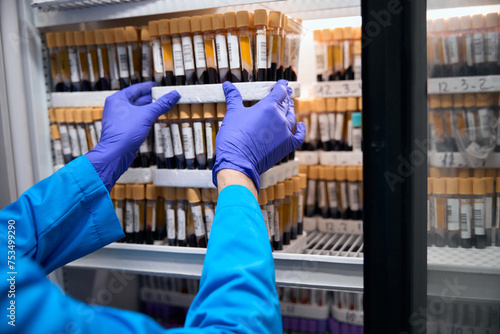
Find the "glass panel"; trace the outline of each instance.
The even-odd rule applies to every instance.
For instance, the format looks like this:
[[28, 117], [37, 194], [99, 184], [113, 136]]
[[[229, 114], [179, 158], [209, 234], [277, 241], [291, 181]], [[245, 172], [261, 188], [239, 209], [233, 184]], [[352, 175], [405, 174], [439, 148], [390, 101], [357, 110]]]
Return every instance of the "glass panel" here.
[[[499, 110], [500, 72], [499, 39], [500, 28], [499, 5], [478, 6], [484, 1], [476, 1], [477, 5], [454, 8], [428, 10], [427, 30], [428, 84], [428, 131], [429, 147], [427, 240], [428, 248], [428, 296], [427, 327], [428, 333], [500, 333], [500, 231], [499, 227], [500, 191], [500, 143]], [[446, 7], [446, 1], [434, 1], [433, 8]]]

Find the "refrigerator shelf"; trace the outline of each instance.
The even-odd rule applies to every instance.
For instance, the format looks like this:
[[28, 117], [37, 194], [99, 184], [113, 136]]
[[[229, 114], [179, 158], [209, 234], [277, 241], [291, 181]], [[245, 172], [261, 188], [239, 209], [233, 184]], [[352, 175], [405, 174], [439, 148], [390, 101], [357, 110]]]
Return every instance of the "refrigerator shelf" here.
[[476, 93], [481, 93], [496, 92], [500, 91], [500, 75], [490, 75], [488, 76], [474, 76], [454, 77], [434, 78], [428, 79], [428, 94], [453, 94]]
[[361, 80], [347, 80], [345, 81], [336, 81], [320, 82], [316, 82], [313, 87], [313, 96], [320, 98], [346, 97], [362, 97], [362, 84]]
[[180, 307], [189, 308], [191, 304], [195, 297], [195, 295], [182, 293], [160, 289], [151, 288], [147, 287], [141, 287], [139, 290], [139, 298], [141, 302], [145, 302], [161, 304]]
[[[461, 152], [435, 152], [429, 151], [428, 155], [429, 161], [430, 166], [434, 167], [451, 168], [459, 168], [464, 167], [469, 168], [478, 168], [476, 167], [471, 167], [469, 163]], [[500, 153], [492, 152], [485, 161], [483, 166], [480, 167], [484, 168], [500, 168]]]
[[328, 165], [351, 166], [363, 166], [363, 152], [355, 152], [349, 151], [345, 152], [341, 151], [318, 151], [320, 164], [330, 166]]
[[116, 184], [132, 184], [130, 183], [144, 184], [153, 183], [153, 178], [154, 172], [156, 169], [156, 165], [148, 168], [130, 168], [117, 180]]
[[319, 152], [317, 151], [296, 151], [295, 153], [295, 157], [299, 160], [299, 164], [304, 165], [315, 165], [319, 164]]

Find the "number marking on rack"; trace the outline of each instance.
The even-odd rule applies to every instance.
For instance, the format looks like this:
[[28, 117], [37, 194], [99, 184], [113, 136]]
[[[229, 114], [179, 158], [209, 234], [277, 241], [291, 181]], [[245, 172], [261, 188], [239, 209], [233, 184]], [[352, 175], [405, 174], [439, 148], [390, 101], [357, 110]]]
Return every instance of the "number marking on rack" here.
[[329, 97], [352, 96], [361, 96], [362, 90], [362, 85], [361, 80], [351, 80], [347, 81], [341, 81], [323, 82], [319, 82], [314, 85], [314, 95], [317, 97], [327, 98]]
[[500, 91], [500, 76], [472, 76], [470, 77], [461, 77], [439, 78], [433, 78], [428, 80], [428, 94], [433, 94], [465, 93], [488, 92]]

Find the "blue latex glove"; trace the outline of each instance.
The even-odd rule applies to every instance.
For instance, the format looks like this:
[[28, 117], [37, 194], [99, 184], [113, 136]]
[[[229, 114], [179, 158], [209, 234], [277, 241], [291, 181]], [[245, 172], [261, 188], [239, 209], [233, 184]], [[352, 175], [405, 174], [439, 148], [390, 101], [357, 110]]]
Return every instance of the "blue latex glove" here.
[[103, 114], [101, 139], [95, 148], [88, 152], [86, 156], [96, 170], [109, 192], [118, 179], [129, 167], [135, 158], [140, 146], [148, 135], [153, 124], [159, 116], [167, 112], [176, 104], [180, 97], [176, 90], [164, 95], [152, 104], [151, 88], [156, 84], [153, 82], [146, 82], [133, 85], [114, 94], [106, 99]]
[[278, 162], [285, 156], [299, 147], [303, 142], [306, 130], [304, 123], [299, 122], [296, 127], [296, 133], [291, 134], [296, 122], [293, 101], [290, 97], [292, 89], [287, 87], [288, 81], [280, 80], [276, 84], [271, 93], [254, 106], [247, 108], [243, 106], [241, 96], [237, 88], [229, 82], [223, 82], [223, 88], [227, 105], [227, 112], [216, 138], [216, 160], [213, 170], [213, 182], [217, 187], [217, 171], [224, 169], [231, 169], [239, 171], [248, 176], [259, 191], [260, 185], [259, 176]]

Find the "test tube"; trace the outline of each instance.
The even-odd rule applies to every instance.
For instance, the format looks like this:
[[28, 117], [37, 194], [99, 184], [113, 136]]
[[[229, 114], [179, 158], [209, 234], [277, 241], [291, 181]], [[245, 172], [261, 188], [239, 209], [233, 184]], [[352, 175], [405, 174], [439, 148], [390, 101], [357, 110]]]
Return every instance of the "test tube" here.
[[362, 78], [362, 59], [361, 61], [362, 56], [361, 31], [361, 27], [355, 27], [353, 33], [353, 39], [354, 37], [353, 46], [353, 79], [357, 80], [361, 80]]
[[51, 71], [52, 87], [52, 91], [56, 92], [60, 92], [65, 91], [64, 85], [61, 74], [60, 67], [60, 58], [56, 38], [56, 33], [46, 33], [46, 43], [48, 48], [50, 60]]
[[145, 185], [141, 184], [137, 184], [133, 186], [134, 209], [134, 225], [135, 243], [140, 244], [144, 243], [145, 239], [145, 226], [146, 210], [145, 205], [146, 207]]
[[145, 232], [144, 236], [146, 244], [153, 244], [155, 239], [156, 231], [156, 219], [157, 219], [156, 215], [158, 195], [156, 187], [152, 184], [146, 184], [146, 194], [145, 199], [146, 197], [145, 216]]
[[261, 211], [266, 228], [268, 235], [268, 237], [271, 244], [272, 242], [270, 232], [270, 227], [269, 223], [267, 210], [266, 206], [268, 201], [267, 197], [267, 193], [266, 189], [260, 189], [259, 192], [258, 197], [258, 201]]
[[239, 35], [239, 48], [241, 55], [241, 81], [246, 82], [250, 82], [254, 81], [254, 77], [253, 72], [254, 64], [250, 30], [249, 13], [248, 11], [238, 11], [236, 15], [236, 19]]
[[92, 114], [92, 109], [88, 108], [84, 108], [82, 112], [83, 119], [86, 135], [88, 147], [89, 150], [93, 149], [97, 144], [97, 137]]
[[452, 98], [450, 94], [442, 94], [441, 97], [441, 107], [442, 115], [444, 123], [444, 131], [446, 147], [448, 152], [457, 152], [458, 150], [454, 137], [452, 133], [452, 122], [453, 124], [452, 117], [453, 112], [452, 103]]
[[220, 131], [225, 114], [226, 114], [227, 106], [225, 102], [219, 102], [216, 107], [217, 109], [216, 116], [217, 114], [217, 126], [218, 124], [217, 132]]
[[277, 81], [277, 71], [280, 65], [279, 61], [280, 59], [280, 45], [281, 39], [280, 32], [281, 12], [277, 11], [269, 11], [268, 29], [269, 28], [267, 32], [268, 36], [267, 65], [267, 81]]
[[497, 123], [497, 117], [495, 116], [494, 105], [494, 99], [495, 95], [490, 93], [476, 93], [477, 109], [477, 113], [479, 132], [479, 136], [478, 141], [481, 146], [490, 146], [492, 139], [497, 134], [494, 134], [494, 128], [498, 126]]
[[291, 239], [293, 240], [297, 239], [299, 222], [302, 223], [302, 216], [299, 217], [299, 209], [301, 209], [299, 202], [301, 198], [300, 177], [298, 175], [292, 177], [293, 183], [292, 207], [292, 218], [291, 235]]
[[285, 197], [283, 200], [283, 213], [284, 217], [283, 229], [284, 227], [283, 236], [283, 244], [286, 245], [290, 244], [291, 238], [291, 230], [293, 225], [296, 225], [293, 221], [293, 208], [292, 199], [294, 191], [293, 179], [287, 179], [284, 181], [285, 191]]
[[199, 103], [191, 105], [191, 113], [193, 124], [194, 148], [198, 169], [207, 169], [207, 153], [205, 150], [205, 138], [203, 117], [204, 109], [203, 105]]
[[110, 90], [109, 71], [109, 65], [108, 52], [107, 47], [105, 41], [105, 30], [95, 30], [94, 34], [95, 36], [95, 40], [97, 57], [97, 63], [93, 66], [97, 67], [97, 82], [96, 84], [97, 90]]
[[210, 236], [211, 231], [215, 213], [214, 196], [216, 197], [216, 189], [204, 188], [202, 190], [202, 194], [204, 213], [206, 233], [207, 239], [207, 243]]
[[[313, 33], [314, 47], [316, 62], [316, 80], [319, 82], [324, 81], [323, 75], [328, 71], [327, 65], [328, 61], [327, 54], [327, 45], [323, 42], [322, 37], [322, 30], [314, 30]], [[325, 77], [325, 82], [327, 79]]]
[[153, 77], [155, 82], [157, 86], [165, 86], [164, 73], [163, 58], [159, 28], [159, 21], [148, 21], [148, 29], [150, 37], [150, 44], [152, 57], [152, 61]]
[[447, 239], [446, 243], [449, 247], [454, 248], [458, 247], [460, 244], [460, 229], [459, 222], [460, 213], [459, 192], [458, 188], [459, 186], [459, 182], [458, 178], [446, 178], [446, 192], [447, 196], [446, 203], [446, 231]]
[[54, 124], [50, 126], [51, 132], [51, 136], [53, 153], [53, 157], [54, 167], [57, 168], [65, 164], [64, 157], [62, 149], [61, 138], [59, 131], [59, 129], [56, 124]]
[[127, 41], [126, 36], [127, 34], [125, 28], [114, 28], [114, 33], [116, 45], [116, 50], [117, 54], [120, 83], [120, 89], [130, 86], [131, 82], [130, 80], [129, 65], [129, 57], [132, 58], [132, 55], [128, 55], [126, 41]]
[[187, 188], [187, 192], [189, 211], [188, 216], [189, 246], [194, 247], [206, 248], [206, 240], [205, 225], [203, 217], [200, 190], [195, 188]]
[[204, 43], [206, 64], [207, 70], [208, 80], [207, 84], [219, 83], [219, 74], [217, 68], [217, 60], [215, 52], [214, 32], [213, 31], [212, 15], [203, 15], [201, 18], [201, 25], [204, 37]]
[[125, 243], [134, 243], [136, 239], [136, 234], [134, 231], [135, 210], [134, 201], [133, 190], [136, 185], [130, 184], [125, 184], [125, 215], [124, 219], [125, 231]]
[[85, 38], [84, 31], [75, 31], [74, 36], [75, 44], [77, 48], [78, 61], [79, 67], [79, 74], [81, 82], [81, 91], [90, 91], [92, 88], [89, 79], [89, 68]]
[[283, 70], [283, 79], [291, 81], [291, 64], [292, 42], [292, 31], [289, 25], [289, 17], [282, 13], [283, 28], [282, 32], [283, 56], [283, 60], [282, 64]]
[[73, 158], [79, 157], [82, 153], [81, 153], [79, 141], [77, 131], [75, 126], [74, 113], [74, 109], [72, 108], [67, 108], [69, 109], [64, 109], [65, 115], [65, 120], [67, 125], [68, 133], [70, 140], [70, 144], [72, 149], [72, 153]]
[[333, 74], [329, 76], [329, 81], [334, 81], [343, 80], [344, 68], [343, 69], [344, 64], [343, 55], [344, 57], [343, 44], [343, 28], [335, 28], [332, 35], [333, 49]]
[[455, 94], [453, 97], [453, 109], [454, 110], [450, 111], [451, 117], [451, 124], [452, 136], [461, 140], [466, 139], [466, 123], [465, 118], [466, 120], [466, 114], [464, 106], [464, 94]]
[[68, 131], [68, 129], [65, 118], [65, 109], [61, 108], [57, 108], [55, 111], [56, 115], [56, 122], [57, 120], [60, 135], [64, 160], [65, 164], [69, 163], [73, 159], [72, 152], [72, 148], [70, 142], [70, 137]]
[[277, 80], [285, 79], [284, 78], [284, 68], [285, 46], [285, 38], [287, 26], [287, 18], [286, 16], [283, 12], [280, 16], [279, 36], [279, 40], [280, 48], [278, 64], [277, 69]]
[[434, 236], [435, 245], [438, 247], [444, 247], [446, 244], [446, 196], [446, 178], [434, 178], [432, 187], [434, 196], [434, 207], [436, 220], [434, 228], [435, 235]]
[[128, 26], [125, 28], [127, 45], [128, 61], [129, 75], [131, 84], [133, 84], [141, 82], [141, 52], [139, 44], [139, 36], [136, 27]]
[[153, 66], [150, 34], [148, 26], [141, 26], [141, 33], [140, 37], [142, 54], [141, 52], [141, 70], [142, 82], [153, 81], [153, 72], [152, 68]]
[[217, 129], [216, 126], [216, 112], [215, 114], [216, 104], [214, 103], [204, 103], [203, 106], [203, 116], [205, 124], [205, 136], [206, 148], [206, 164], [209, 170], [212, 170], [215, 162], [215, 142]]
[[322, 75], [324, 81], [333, 80], [334, 74], [334, 60], [335, 62], [334, 55], [335, 47], [333, 37], [333, 30], [328, 28], [320, 30], [320, 39], [322, 43], [325, 50], [325, 63], [323, 73], [323, 77]]
[[178, 106], [176, 104], [167, 114], [168, 118], [170, 121], [170, 127], [172, 140], [173, 150], [175, 158], [175, 166], [179, 169], [186, 169], [186, 162], [184, 154], [180, 129], [179, 125], [180, 125]]
[[164, 187], [162, 190], [163, 196], [165, 200], [164, 204], [165, 206], [165, 213], [167, 241], [169, 246], [176, 246], [176, 212], [177, 208], [176, 197], [176, 188], [170, 187]]
[[97, 142], [99, 142], [101, 137], [102, 129], [102, 121], [103, 107], [94, 107], [92, 110], [92, 116], [96, 133]]
[[336, 107], [335, 130], [335, 137], [334, 135], [335, 144], [334, 151], [343, 151], [346, 145], [346, 141], [345, 141], [347, 129], [346, 111], [347, 105], [347, 98], [336, 98]]
[[156, 187], [157, 194], [156, 211], [156, 230], [153, 236], [154, 240], [158, 240], [163, 241], [166, 236], [166, 219], [165, 204], [165, 200], [162, 188]]
[[[154, 152], [156, 156], [156, 160], [158, 169], [163, 169], [167, 168], [166, 157], [167, 154], [165, 150], [165, 141], [164, 132], [167, 132], [167, 130], [164, 131], [164, 129], [167, 129], [167, 118], [166, 114], [163, 114], [158, 117], [157, 123], [156, 121], [153, 126], [154, 136], [154, 144], [155, 148]], [[169, 154], [173, 159], [173, 151], [171, 145]], [[170, 136], [170, 132], [168, 128], [168, 131], [168, 136]], [[171, 144], [171, 137], [170, 139], [170, 146]]]
[[321, 146], [324, 151], [330, 151], [333, 149], [330, 134], [328, 115], [326, 104], [326, 100], [321, 98], [317, 98], [314, 100], [315, 112], [318, 113], [318, 121]]
[[[166, 167], [168, 169], [174, 169], [177, 167], [176, 158], [174, 155], [174, 150], [172, 137], [171, 132], [172, 118], [170, 114], [163, 115], [167, 117], [160, 118], [161, 126], [160, 125], [163, 140], [162, 141], [164, 145], [164, 152]], [[171, 112], [177, 113], [177, 106], [173, 106]], [[182, 150], [182, 145], [181, 148]], [[181, 154], [182, 156], [182, 151]]]
[[455, 76], [459, 76], [461, 68], [462, 60], [460, 59], [462, 55], [459, 49], [459, 41], [460, 21], [458, 17], [452, 17], [447, 20], [447, 29], [448, 33], [446, 38], [447, 42], [448, 61], [449, 71], [450, 75]]
[[92, 91], [100, 90], [100, 87], [98, 86], [99, 74], [98, 62], [96, 45], [95, 36], [95, 30], [84, 30], [84, 36], [87, 53], [87, 60], [88, 66], [89, 80], [90, 86]]
[[357, 182], [358, 181], [356, 167], [352, 166], [346, 168], [347, 173], [348, 189], [348, 196], [351, 219], [358, 220], [362, 219], [362, 213], [360, 203], [360, 199], [359, 186]]
[[473, 37], [472, 24], [472, 20], [471, 16], [463, 16], [459, 18], [460, 28], [460, 36], [459, 34], [461, 48], [460, 52], [461, 52], [463, 60], [461, 64], [460, 75], [470, 76], [476, 74], [476, 71], [474, 65]]
[[305, 205], [305, 217], [312, 217], [316, 214], [317, 210], [317, 202], [316, 198], [317, 194], [317, 180], [319, 176], [319, 166], [309, 166], [307, 178], [308, 178], [307, 185], [307, 193]]
[[428, 63], [427, 70], [428, 76], [433, 78], [440, 76], [440, 72], [438, 55], [437, 48], [437, 39], [435, 36], [434, 27], [435, 25], [433, 20], [428, 19], [427, 22], [427, 65]]
[[485, 75], [489, 74], [487, 70], [485, 55], [485, 41], [484, 36], [486, 31], [485, 28], [485, 22], [483, 14], [472, 15], [472, 22], [473, 36], [473, 52], [474, 64], [478, 75]]
[[306, 100], [298, 100], [296, 105], [298, 109], [297, 116], [297, 120], [304, 123], [306, 130], [304, 141], [299, 150], [303, 151], [312, 150], [310, 142], [310, 112], [311, 114], [310, 107], [310, 101]]
[[76, 108], [74, 111], [74, 122], [75, 120], [77, 134], [80, 147], [81, 154], [86, 154], [89, 150], [85, 128], [85, 124], [83, 122], [83, 108]]
[[327, 166], [319, 166], [319, 178], [317, 182], [317, 197], [318, 207], [323, 218], [329, 218], [329, 210], [327, 194], [326, 176], [327, 170]]
[[195, 63], [196, 71], [196, 82], [199, 84], [204, 84], [208, 83], [208, 77], [206, 61], [205, 56], [205, 51], [204, 38], [202, 30], [201, 20], [201, 16], [192, 16], [191, 19], [191, 30], [193, 34], [194, 54]]
[[485, 222], [485, 235], [486, 239], [485, 244], [487, 247], [492, 245], [492, 231], [493, 223], [494, 203], [493, 199], [494, 193], [494, 177], [486, 177], [482, 179], [485, 185], [485, 195], [484, 199], [485, 207], [485, 212], [484, 216]]
[[182, 145], [183, 147], [186, 166], [187, 169], [195, 169], [195, 153], [193, 129], [191, 117], [191, 104], [180, 104], [179, 107], [180, 122], [182, 130]]
[[347, 119], [347, 126], [346, 141], [346, 145], [345, 150], [349, 151], [353, 151], [352, 144], [352, 113], [357, 111], [358, 109], [358, 99], [355, 97], [348, 97], [347, 100], [347, 111], [346, 115]]
[[197, 76], [195, 68], [195, 60], [193, 50], [193, 42], [191, 32], [191, 17], [183, 17], [179, 19], [179, 31], [181, 35], [181, 39], [183, 60], [185, 73], [186, 83], [188, 85], [192, 85], [196, 84], [197, 80]]
[[273, 250], [282, 250], [284, 242], [284, 232], [285, 218], [284, 206], [283, 202], [285, 198], [285, 187], [284, 183], [280, 182], [274, 186], [274, 190], [275, 200], [274, 199], [275, 207], [275, 217], [274, 215], [275, 225], [273, 243]]
[[[115, 212], [120, 223], [121, 228], [125, 232], [124, 220], [125, 212], [125, 186], [120, 184], [116, 184], [112, 189], [110, 196], [113, 203], [114, 209], [115, 207]], [[123, 242], [125, 240], [121, 239], [117, 241], [119, 242]]]
[[108, 65], [109, 73], [110, 89], [115, 90], [120, 90], [120, 77], [118, 67], [117, 48], [115, 42], [115, 36], [114, 29], [105, 29], [103, 33], [104, 33], [104, 42], [105, 42], [108, 54]]
[[339, 204], [338, 197], [339, 190], [335, 178], [335, 166], [327, 166], [325, 170], [325, 176], [327, 193], [328, 203], [328, 217], [336, 219], [340, 218]]
[[273, 248], [273, 243], [275, 231], [275, 211], [276, 211], [274, 203], [275, 198], [274, 193], [274, 186], [269, 186], [266, 190], [267, 199], [268, 201], [265, 207], [267, 212], [267, 217], [269, 225], [270, 233], [271, 248]]
[[445, 127], [441, 107], [441, 99], [439, 95], [430, 95], [429, 100], [430, 116], [432, 119], [434, 140], [434, 144], [437, 152], [446, 152], [447, 150], [445, 139], [445, 131], [444, 129]]
[[361, 116], [361, 112], [353, 112], [351, 116], [352, 122], [352, 130], [351, 134], [352, 138], [352, 147], [353, 151], [359, 152], [362, 151], [362, 139]]
[[187, 197], [186, 192], [186, 188], [176, 188], [177, 210], [177, 245], [183, 247], [187, 246], [186, 232], [187, 214], [187, 205], [186, 201]]
[[485, 184], [483, 179], [479, 178], [473, 178], [473, 221], [474, 246], [479, 249], [484, 249], [486, 245], [485, 228]]
[[461, 245], [464, 248], [471, 248], [472, 246], [471, 232], [473, 219], [472, 216], [472, 198], [473, 194], [472, 189], [472, 178], [460, 178], [459, 181], [460, 205], [460, 223]]
[[341, 219], [350, 219], [349, 203], [348, 192], [347, 175], [347, 171], [345, 166], [335, 166], [335, 178], [337, 182], [338, 190], [338, 196], [340, 216]]
[[500, 22], [498, 13], [495, 12], [486, 14], [486, 28], [487, 30], [484, 34], [485, 46], [485, 50], [486, 72], [489, 74], [500, 74], [499, 42]]
[[354, 48], [353, 31], [353, 27], [345, 27], [343, 30], [343, 56], [344, 80], [354, 80], [353, 62], [354, 63], [353, 55], [354, 57]]
[[236, 12], [225, 12], [224, 15], [224, 24], [226, 29], [227, 35], [227, 40], [229, 63], [229, 67], [231, 72], [230, 81], [235, 82], [241, 82], [242, 78], [240, 56], [240, 51], [238, 37], [238, 32], [236, 28]]
[[70, 80], [71, 81], [70, 86], [70, 91], [81, 91], [81, 86], [79, 69], [78, 56], [75, 40], [74, 34], [71, 30], [65, 33], [65, 37], [67, 46], [69, 66]]
[[319, 129], [318, 118], [319, 114], [315, 104], [314, 100], [309, 102], [311, 107], [311, 111], [309, 119], [309, 131], [308, 138], [309, 142], [308, 144], [309, 150], [313, 151], [318, 149], [319, 147]]
[[496, 232], [495, 235], [495, 246], [500, 247], [500, 177], [496, 177], [496, 183], [495, 187], [496, 195], [495, 193], [496, 199], [496, 209], [494, 217], [495, 220], [493, 224], [494, 227]]
[[161, 42], [161, 46], [163, 58], [164, 74], [164, 79], [165, 85], [170, 86], [175, 85], [176, 81], [174, 75], [174, 66], [172, 49], [172, 45], [170, 24], [170, 20], [166, 19], [161, 19], [163, 20], [159, 20], [159, 31]]
[[477, 130], [477, 106], [476, 99], [474, 94], [465, 94], [464, 100], [464, 104], [466, 109], [466, 119], [468, 140], [466, 143], [468, 147], [470, 142], [476, 142], [478, 137]]
[[69, 55], [67, 46], [66, 41], [66, 37], [65, 32], [57, 32], [55, 36], [56, 38], [57, 48], [59, 56], [59, 60], [61, 81], [62, 87], [60, 91], [67, 92], [71, 90], [70, 71]]
[[294, 20], [288, 19], [288, 25], [292, 27], [293, 35], [292, 34], [291, 57], [291, 62], [290, 81], [297, 81], [297, 76], [299, 59], [300, 49], [300, 44], [302, 32], [302, 27], [300, 19], [292, 19]]
[[444, 76], [446, 77], [451, 75], [449, 64], [449, 60], [447, 40], [445, 32], [446, 27], [446, 23], [444, 19], [440, 18], [435, 20], [433, 24], [433, 28], [435, 37], [436, 38], [437, 56], [439, 62], [440, 76]]
[[254, 23], [256, 31], [256, 49], [255, 53], [256, 59], [255, 63], [256, 81], [266, 81], [267, 77], [266, 73], [267, 65], [267, 37], [266, 32], [268, 19], [267, 16], [267, 11], [264, 9], [256, 9], [254, 12]]
[[219, 82], [231, 81], [231, 73], [229, 70], [228, 52], [227, 49], [226, 36], [224, 18], [224, 14], [214, 14], [212, 17], [213, 27], [215, 34], [215, 39], [217, 60], [219, 75]]

